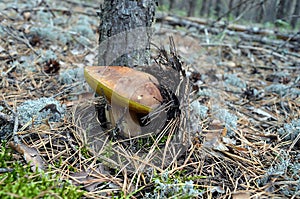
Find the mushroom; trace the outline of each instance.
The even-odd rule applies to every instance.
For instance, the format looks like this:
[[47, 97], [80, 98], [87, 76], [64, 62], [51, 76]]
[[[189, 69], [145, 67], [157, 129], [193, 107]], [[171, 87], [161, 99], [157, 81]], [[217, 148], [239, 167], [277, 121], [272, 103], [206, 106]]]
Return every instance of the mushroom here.
[[159, 83], [155, 77], [149, 74], [126, 67], [118, 66], [90, 66], [85, 68], [84, 73], [86, 81], [95, 92], [100, 95], [104, 95], [109, 101], [112, 107], [111, 117], [110, 119], [112, 124], [118, 124], [122, 131], [122, 134], [126, 137], [135, 137], [142, 134], [138, 115], [145, 115], [147, 114], [160, 105], [163, 99], [161, 94], [157, 86]]

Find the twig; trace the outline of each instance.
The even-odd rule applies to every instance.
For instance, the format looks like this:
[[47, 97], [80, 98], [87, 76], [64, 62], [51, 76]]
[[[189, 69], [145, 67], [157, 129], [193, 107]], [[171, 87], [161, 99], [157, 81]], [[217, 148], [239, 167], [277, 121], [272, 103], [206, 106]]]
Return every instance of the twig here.
[[[176, 16], [169, 15], [167, 16], [160, 16], [156, 17], [157, 21], [162, 23], [166, 23], [173, 26], [180, 26], [189, 28], [194, 27], [200, 32], [205, 32], [206, 31], [214, 35], [224, 33], [229, 36], [235, 36], [240, 37], [241, 40], [246, 41], [253, 42], [257, 42], [263, 44], [267, 44], [267, 45], [276, 47], [282, 45], [283, 45], [288, 49], [296, 49], [299, 45], [297, 42], [297, 34], [294, 33], [290, 34], [285, 34], [272, 30], [268, 29], [264, 29], [257, 27], [251, 27], [238, 25], [230, 23], [228, 25], [226, 21], [214, 22], [216, 23], [206, 20], [195, 18], [180, 17]], [[269, 39], [270, 35], [276, 37], [276, 39]], [[285, 42], [283, 41], [289, 40], [289, 42]]]
[[289, 42], [293, 39], [298, 35], [300, 35], [300, 32], [297, 32], [292, 35], [287, 39], [286, 39], [284, 43], [283, 43], [275, 49], [277, 51], [282, 48]]
[[83, 84], [82, 80], [81, 82], [78, 82], [73, 85], [70, 86], [64, 89], [60, 92], [52, 96], [52, 98], [54, 98], [65, 93], [66, 91], [70, 90], [75, 87], [79, 85]]
[[[67, 9], [55, 8], [49, 8], [46, 10], [52, 13], [56, 12], [60, 12], [68, 16], [70, 16], [74, 13], [76, 14], [80, 14], [93, 17], [95, 17], [99, 16], [95, 13], [89, 13], [81, 11], [76, 11]], [[34, 8], [30, 9], [25, 9], [21, 11], [21, 13], [30, 12], [43, 11], [46, 9], [42, 8]]]
[[78, 155], [80, 159], [85, 160], [87, 159], [82, 155], [80, 150], [81, 148], [80, 146], [78, 150], [75, 145], [72, 143], [72, 139], [68, 130], [66, 136], [67, 136], [67, 140], [70, 146], [74, 151], [75, 152], [79, 151], [78, 152]]
[[287, 152], [290, 153], [291, 151], [299, 140], [300, 140], [300, 133], [299, 133], [296, 138], [296, 140], [295, 138], [292, 144], [291, 144]]
[[233, 10], [237, 9], [238, 7], [248, 2], [248, 0], [243, 0], [245, 1], [241, 1], [225, 13], [223, 15], [219, 16], [215, 22], [218, 22], [219, 21], [224, 17], [228, 15], [233, 12]]
[[10, 116], [1, 112], [0, 113], [0, 119], [4, 120], [6, 122], [13, 124], [14, 122], [14, 121], [13, 117]]
[[23, 37], [17, 36], [19, 35], [15, 33], [15, 29], [14, 31], [11, 27], [3, 26], [3, 29], [4, 31], [15, 39], [23, 43], [28, 47], [37, 55], [39, 55], [34, 49], [30, 43], [29, 42], [27, 38], [23, 35], [21, 36]]
[[[82, 2], [78, 2], [70, 0], [65, 0], [66, 3], [67, 1], [67, 3], [79, 6], [90, 7], [95, 9], [99, 9], [99, 6], [95, 6], [94, 4], [90, 4]], [[100, 3], [104, 2], [101, 0]]]
[[13, 135], [14, 140], [14, 144], [16, 144], [16, 145], [20, 143], [20, 141], [17, 133], [18, 129], [18, 125], [19, 123], [18, 119], [18, 115], [16, 111], [9, 106], [6, 101], [2, 100], [1, 102], [0, 100], [0, 104], [1, 104], [10, 111], [12, 112], [14, 119]]
[[[239, 48], [240, 48], [252, 50], [260, 51], [268, 53], [271, 55], [273, 55], [284, 60], [288, 60], [288, 58], [278, 53], [272, 51], [265, 48], [252, 46], [240, 45], [236, 46]], [[228, 47], [232, 48], [235, 46], [231, 44], [215, 43], [200, 43], [199, 45], [203, 47], [209, 47], [213, 46]]]
[[15, 169], [9, 168], [0, 168], [0, 173], [6, 173], [11, 172]]

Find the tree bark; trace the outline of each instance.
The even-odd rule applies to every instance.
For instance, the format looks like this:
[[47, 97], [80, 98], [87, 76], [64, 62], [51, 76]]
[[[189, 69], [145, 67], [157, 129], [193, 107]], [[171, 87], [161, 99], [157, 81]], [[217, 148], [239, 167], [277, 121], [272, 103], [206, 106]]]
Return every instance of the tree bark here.
[[203, 0], [202, 3], [200, 11], [200, 16], [204, 16], [205, 14], [206, 9], [207, 5], [206, 7], [207, 3], [207, 0]]
[[264, 7], [265, 1], [266, 0], [264, 0], [260, 2], [257, 12], [258, 13], [256, 18], [255, 21], [259, 23], [261, 23], [264, 15], [265, 9], [265, 5]]
[[238, 17], [242, 11], [241, 12], [243, 5], [240, 3], [239, 3], [236, 10], [235, 17]]
[[198, 1], [193, 0], [189, 0], [188, 3], [188, 11], [187, 16], [190, 17], [195, 15], [195, 10], [197, 2]]
[[295, 7], [291, 21], [291, 25], [294, 29], [296, 27], [297, 21], [299, 17], [300, 11], [300, 1], [298, 1], [300, 0], [296, 1], [296, 3]]
[[[230, 0], [228, 5], [228, 9], [227, 13], [228, 11], [227, 16], [227, 20], [229, 20], [231, 15], [232, 17], [233, 15], [232, 9], [233, 7], [233, 1], [235, 0]], [[231, 12], [228, 12], [229, 11]]]
[[285, 17], [285, 0], [279, 0], [278, 8], [277, 10], [276, 17], [277, 21], [279, 19], [284, 19]]
[[290, 0], [286, 2], [286, 5], [287, 15], [289, 15], [289, 21], [290, 21], [292, 17], [291, 16], [293, 11], [293, 7], [295, 0]]
[[158, 0], [158, 6], [162, 6], [164, 4], [164, 0]]
[[175, 5], [175, 0], [170, 0], [169, 3], [169, 11], [173, 10]]
[[215, 1], [214, 12], [215, 12], [214, 15], [216, 15], [218, 18], [221, 14], [221, 1]]
[[100, 17], [101, 21], [99, 27], [99, 50], [98, 65], [113, 65], [128, 66], [132, 67], [136, 65], [140, 66], [149, 64], [150, 58], [150, 47], [151, 27], [155, 13], [155, 7], [157, 4], [156, 0], [104, 0], [104, 2], [101, 6], [100, 13]]
[[206, 12], [206, 16], [209, 17], [210, 17], [211, 12], [211, 8], [213, 4], [212, 1], [213, 0], [208, 0], [208, 3], [206, 8], [207, 8]]

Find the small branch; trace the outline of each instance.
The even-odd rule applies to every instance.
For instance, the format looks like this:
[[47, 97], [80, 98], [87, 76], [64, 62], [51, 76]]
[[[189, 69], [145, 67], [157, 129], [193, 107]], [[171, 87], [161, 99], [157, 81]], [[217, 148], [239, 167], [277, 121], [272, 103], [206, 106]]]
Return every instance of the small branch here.
[[39, 55], [34, 49], [26, 37], [22, 34], [22, 37], [18, 36], [19, 35], [15, 33], [15, 29], [14, 31], [11, 27], [3, 26], [3, 30], [12, 37], [17, 40], [23, 43], [28, 47], [37, 55]]
[[[89, 13], [81, 11], [76, 11], [67, 9], [55, 8], [47, 8], [47, 12], [48, 11], [52, 13], [56, 12], [60, 12], [64, 14], [65, 15], [70, 16], [75, 13], [76, 14], [80, 14], [93, 17], [97, 17], [98, 16], [97, 13]], [[37, 8], [27, 9], [22, 10], [21, 13], [30, 12], [43, 11], [46, 9], [38, 7]]]
[[[95, 6], [95, 4], [90, 4], [82, 2], [79, 2], [70, 0], [66, 0], [64, 1], [70, 4], [72, 4], [78, 6], [88, 7], [96, 9], [99, 9], [99, 6]], [[101, 1], [98, 3], [103, 3], [103, 0], [99, 0]]]
[[2, 105], [10, 111], [12, 112], [14, 119], [13, 135], [14, 140], [14, 144], [16, 145], [20, 143], [20, 141], [17, 133], [18, 129], [19, 122], [18, 120], [18, 116], [17, 112], [8, 105], [6, 101], [2, 100], [3, 101], [0, 101], [1, 106]]
[[0, 168], [0, 174], [3, 173], [8, 173], [13, 171], [15, 169], [7, 168]]
[[5, 122], [13, 124], [14, 122], [13, 116], [12, 118], [11, 116], [4, 113], [0, 112], [0, 119], [5, 121]]
[[225, 13], [217, 18], [216, 22], [220, 21], [222, 18], [227, 16], [228, 15], [233, 12], [233, 10], [237, 9], [237, 8], [243, 4], [247, 3], [248, 0], [243, 0], [245, 1], [240, 1], [240, 2], [230, 9]]
[[[229, 36], [238, 36], [242, 41], [256, 42], [267, 45], [276, 47], [283, 46], [288, 49], [298, 49], [300, 39], [300, 35], [298, 33], [281, 33], [274, 30], [269, 29], [265, 29], [257, 27], [251, 27], [242, 25], [232, 24], [233, 23], [228, 24], [226, 21], [222, 21], [214, 22], [204, 19], [195, 18], [191, 17], [182, 17], [171, 15], [158, 15], [155, 19], [159, 22], [168, 24], [172, 26], [180, 26], [189, 28], [194, 27], [200, 32], [205, 33], [206, 31], [211, 34], [215, 35], [223, 33], [227, 34]], [[277, 39], [270, 39], [270, 37], [274, 37]]]
[[54, 98], [63, 94], [69, 90], [70, 90], [79, 85], [81, 85], [85, 82], [80, 81], [82, 82], [78, 82], [72, 85], [71, 85], [68, 87], [64, 89], [60, 92], [55, 94], [55, 95], [52, 96], [52, 98]]
[[292, 144], [290, 146], [288, 150], [288, 153], [292, 152], [291, 151], [299, 140], [300, 140], [300, 132], [295, 139], [294, 139]]

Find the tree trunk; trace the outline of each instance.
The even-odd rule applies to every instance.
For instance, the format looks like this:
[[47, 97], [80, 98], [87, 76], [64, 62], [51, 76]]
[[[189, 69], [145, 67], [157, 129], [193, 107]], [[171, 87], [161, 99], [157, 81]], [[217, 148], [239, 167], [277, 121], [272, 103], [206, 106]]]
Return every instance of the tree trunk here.
[[205, 14], [205, 13], [207, 6], [206, 7], [207, 3], [207, 0], [203, 0], [202, 3], [200, 11], [200, 16], [204, 16]]
[[175, 0], [170, 0], [169, 3], [169, 11], [173, 10], [175, 5]]
[[242, 11], [240, 10], [242, 10], [242, 6], [244, 6], [240, 3], [239, 3], [236, 10], [235, 17], [239, 17], [239, 16]]
[[300, 0], [296, 1], [296, 3], [295, 7], [291, 21], [291, 25], [294, 29], [296, 27], [297, 21], [299, 17], [300, 11], [300, 1], [298, 1]]
[[255, 20], [256, 22], [261, 23], [264, 16], [265, 8], [264, 4], [265, 6], [265, 0], [263, 1], [261, 1], [258, 8], [257, 13], [258, 13]]
[[162, 0], [158, 0], [158, 6], [162, 6], [164, 3], [164, 1]]
[[189, 0], [188, 3], [188, 11], [187, 16], [190, 17], [195, 15], [195, 10], [197, 2], [198, 1], [193, 0]]
[[279, 0], [278, 8], [277, 10], [276, 17], [277, 21], [279, 19], [284, 19], [285, 17], [285, 0]]
[[149, 64], [150, 58], [150, 48], [151, 26], [154, 18], [155, 12], [156, 0], [104, 0], [104, 2], [101, 6], [100, 15], [101, 22], [99, 28], [99, 50], [98, 65], [115, 65], [128, 66], [132, 67], [136, 65], [145, 65]]
[[221, 1], [215, 1], [214, 11], [214, 15], [218, 17], [221, 15]]
[[226, 12], [228, 12], [227, 17], [227, 19], [229, 22], [230, 16], [233, 16], [233, 10], [232, 12], [233, 5], [233, 1], [235, 0], [230, 0], [229, 3], [228, 7], [228, 11]]
[[292, 17], [291, 16], [293, 11], [293, 7], [295, 0], [290, 0], [286, 2], [286, 8], [287, 14], [289, 17], [289, 21], [290, 21]]
[[213, 0], [209, 0], [208, 3], [207, 7], [207, 11], [206, 16], [209, 17], [210, 17], [211, 12], [211, 8], [213, 4], [212, 1]]

